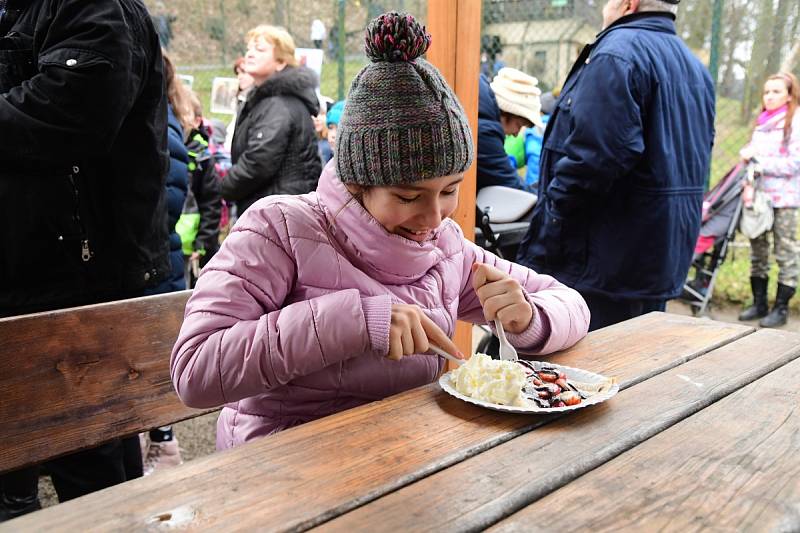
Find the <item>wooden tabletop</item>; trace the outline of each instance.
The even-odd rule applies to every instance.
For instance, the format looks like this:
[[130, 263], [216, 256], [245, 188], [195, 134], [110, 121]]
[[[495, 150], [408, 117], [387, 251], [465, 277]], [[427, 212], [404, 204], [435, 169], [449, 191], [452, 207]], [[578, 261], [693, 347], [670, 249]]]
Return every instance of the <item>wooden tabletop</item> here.
[[800, 335], [655, 312], [591, 334], [573, 348], [547, 358], [554, 362], [618, 377], [622, 391], [606, 403], [559, 416], [507, 414], [483, 409], [447, 395], [436, 383], [426, 386], [105, 490], [0, 525], [0, 531], [105, 531], [179, 528], [225, 530], [437, 531], [493, 529], [500, 531], [575, 530], [698, 530], [797, 531], [800, 527], [800, 419], [798, 415]]

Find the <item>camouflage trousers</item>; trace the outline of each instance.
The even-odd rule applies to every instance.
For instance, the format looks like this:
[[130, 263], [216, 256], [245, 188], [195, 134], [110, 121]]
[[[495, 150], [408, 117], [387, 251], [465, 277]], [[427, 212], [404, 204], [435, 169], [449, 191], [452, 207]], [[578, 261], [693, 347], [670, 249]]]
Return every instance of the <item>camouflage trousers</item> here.
[[768, 234], [771, 233], [773, 237], [775, 258], [779, 268], [779, 283], [793, 287], [797, 287], [799, 269], [798, 264], [798, 249], [796, 236], [797, 232], [797, 208], [775, 208], [773, 225], [771, 230], [750, 241], [751, 249], [751, 276], [756, 277], [767, 278], [769, 271], [769, 245]]

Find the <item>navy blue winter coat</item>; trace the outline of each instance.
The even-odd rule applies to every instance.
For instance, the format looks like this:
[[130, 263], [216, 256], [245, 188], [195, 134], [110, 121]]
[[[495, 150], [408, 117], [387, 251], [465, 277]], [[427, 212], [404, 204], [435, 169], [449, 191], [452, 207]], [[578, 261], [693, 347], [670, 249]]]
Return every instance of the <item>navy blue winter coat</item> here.
[[479, 83], [478, 143], [477, 148], [477, 189], [493, 185], [497, 185], [520, 189], [525, 189], [522, 181], [511, 164], [504, 148], [505, 135], [500, 120], [500, 111], [487, 77], [481, 73]]
[[585, 294], [600, 294], [618, 299], [661, 300], [677, 297], [685, 280], [699, 230], [704, 179], [708, 171], [714, 132], [714, 88], [708, 72], [675, 33], [674, 16], [664, 13], [638, 13], [624, 17], [599, 34], [595, 42], [585, 48], [568, 77], [546, 130], [540, 170], [539, 197], [530, 229], [521, 246], [518, 261], [549, 275]]
[[146, 294], [158, 294], [182, 290], [186, 288], [184, 276], [184, 259], [181, 240], [175, 228], [177, 221], [181, 214], [186, 197], [188, 185], [188, 170], [189, 156], [183, 141], [183, 130], [170, 105], [168, 111], [168, 131], [169, 169], [166, 181], [166, 193], [167, 205], [171, 272], [164, 281], [154, 288], [146, 291]]

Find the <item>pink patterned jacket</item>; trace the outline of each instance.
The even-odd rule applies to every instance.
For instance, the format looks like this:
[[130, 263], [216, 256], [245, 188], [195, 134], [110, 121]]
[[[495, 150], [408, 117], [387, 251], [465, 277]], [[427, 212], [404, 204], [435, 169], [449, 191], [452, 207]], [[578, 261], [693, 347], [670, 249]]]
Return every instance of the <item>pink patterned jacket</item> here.
[[779, 113], [763, 124], [755, 127], [749, 147], [753, 149], [756, 157], [762, 168], [763, 173], [759, 188], [768, 194], [773, 206], [779, 208], [800, 207], [800, 111], [794, 113], [792, 124], [792, 133], [787, 147], [782, 150], [783, 132], [785, 113]]
[[421, 244], [387, 232], [346, 190], [330, 164], [324, 169], [316, 192], [300, 196], [273, 196], [258, 201], [243, 214], [215, 257], [207, 264], [187, 305], [185, 319], [171, 357], [171, 374], [177, 393], [188, 406], [205, 407], [225, 405], [218, 420], [217, 447], [221, 449], [435, 381], [443, 368], [443, 358], [426, 354], [405, 357], [399, 362], [386, 359], [392, 303], [416, 304], [450, 336], [454, 332], [456, 318], [483, 324], [482, 308], [471, 284], [471, 266], [475, 261], [492, 264], [515, 277], [525, 287], [535, 316], [527, 330], [508, 339], [525, 354], [544, 354], [567, 348], [586, 335], [590, 313], [580, 294], [551, 278], [494, 256], [466, 240], [455, 222], [445, 219], [431, 240]]

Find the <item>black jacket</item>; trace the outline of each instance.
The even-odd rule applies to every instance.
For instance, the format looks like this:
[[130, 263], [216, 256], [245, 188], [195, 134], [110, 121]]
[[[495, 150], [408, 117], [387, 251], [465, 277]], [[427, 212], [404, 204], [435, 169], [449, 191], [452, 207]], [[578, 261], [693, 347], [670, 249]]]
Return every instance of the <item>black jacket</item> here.
[[0, 193], [0, 235], [4, 246], [0, 258], [0, 316], [86, 303], [137, 293], [169, 271], [164, 181], [168, 158], [166, 152], [166, 102], [159, 42], [145, 8], [139, 0], [89, 2], [82, 0], [10, 0], [0, 26]]
[[187, 143], [190, 159], [190, 185], [183, 208], [183, 214], [199, 215], [199, 224], [190, 251], [204, 250], [207, 258], [216, 252], [219, 246], [219, 234], [222, 206], [222, 200], [220, 194], [220, 179], [216, 168], [214, 159], [209, 149], [209, 132], [202, 124], [199, 129], [193, 130]]
[[232, 146], [232, 157], [233, 165], [223, 179], [221, 190], [224, 199], [236, 201], [239, 216], [253, 203], [263, 197], [276, 194], [303, 194], [315, 190], [321, 171], [321, 164], [318, 152], [317, 138], [311, 116], [319, 113], [319, 104], [315, 93], [316, 77], [312, 71], [304, 67], [287, 67], [274, 74], [259, 86], [253, 89], [238, 116]]
[[505, 135], [500, 119], [500, 110], [487, 77], [481, 74], [479, 80], [478, 144], [477, 157], [477, 191], [487, 186], [503, 186], [523, 190], [525, 189], [523, 183], [509, 159], [504, 147]]
[[671, 14], [639, 13], [622, 18], [601, 33], [581, 54], [568, 76], [546, 130], [540, 168], [539, 195], [530, 229], [520, 248], [518, 261], [583, 293], [630, 300], [667, 300], [681, 293], [699, 231], [704, 180], [708, 172], [714, 133], [715, 100], [713, 84], [708, 71], [677, 36]]

